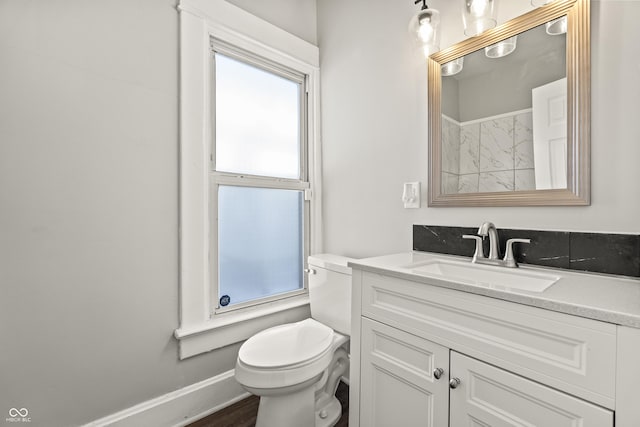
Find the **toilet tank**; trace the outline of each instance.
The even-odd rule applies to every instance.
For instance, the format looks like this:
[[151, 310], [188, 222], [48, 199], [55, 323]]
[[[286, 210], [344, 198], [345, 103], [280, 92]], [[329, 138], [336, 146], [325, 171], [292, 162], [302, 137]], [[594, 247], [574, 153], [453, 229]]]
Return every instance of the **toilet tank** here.
[[329, 254], [319, 254], [308, 257], [308, 262], [310, 271], [308, 277], [311, 317], [320, 322], [345, 335], [351, 336], [351, 269], [346, 265], [352, 258]]

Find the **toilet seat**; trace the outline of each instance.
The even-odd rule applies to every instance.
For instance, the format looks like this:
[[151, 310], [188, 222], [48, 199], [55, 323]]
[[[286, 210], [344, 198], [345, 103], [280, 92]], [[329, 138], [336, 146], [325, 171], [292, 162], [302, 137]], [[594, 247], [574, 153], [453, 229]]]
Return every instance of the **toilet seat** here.
[[336, 333], [329, 327], [310, 318], [300, 322], [282, 325], [270, 328], [255, 335], [245, 342], [240, 348], [236, 365], [236, 378], [245, 388], [262, 389], [270, 389], [295, 386], [318, 376], [327, 368], [337, 347], [348, 341], [348, 337]]
[[312, 319], [306, 319], [300, 322], [281, 325], [267, 329], [253, 336], [244, 343], [239, 351], [238, 358], [245, 365], [260, 369], [290, 369], [303, 366], [312, 361], [329, 349], [333, 340], [334, 331], [327, 326]]

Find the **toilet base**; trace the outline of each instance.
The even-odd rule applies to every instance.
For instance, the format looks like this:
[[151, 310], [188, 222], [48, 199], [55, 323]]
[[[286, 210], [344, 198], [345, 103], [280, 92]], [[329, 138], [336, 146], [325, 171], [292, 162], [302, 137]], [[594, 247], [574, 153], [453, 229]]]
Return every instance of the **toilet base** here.
[[[240, 380], [240, 383], [245, 389], [253, 394], [260, 396], [258, 411], [255, 427], [332, 427], [338, 422], [342, 414], [342, 407], [335, 395], [340, 378], [348, 373], [349, 365], [349, 356], [346, 346], [348, 342], [348, 337], [335, 333], [333, 347], [326, 353], [331, 356], [328, 366], [320, 373], [312, 378], [298, 384], [294, 384], [284, 387], [267, 388], [250, 386]], [[236, 375], [238, 379], [238, 373], [245, 373], [246, 368], [238, 361]]]
[[257, 418], [255, 427], [315, 427], [314, 411], [315, 401], [315, 391], [314, 384], [312, 383], [306, 387], [290, 394], [265, 396], [261, 396], [260, 399]]
[[347, 373], [349, 368], [349, 355], [345, 348], [343, 347], [337, 349], [330, 365], [326, 373], [325, 383], [321, 385], [316, 393], [315, 427], [332, 427], [337, 423], [342, 414], [342, 407], [339, 401], [335, 396], [341, 377]]
[[313, 385], [292, 394], [271, 396], [261, 396], [258, 411], [255, 427], [332, 427], [338, 422], [342, 414], [342, 407], [335, 395], [331, 396], [324, 394], [318, 400]]
[[315, 427], [331, 427], [335, 425], [338, 421], [342, 414], [342, 408], [340, 403], [334, 395], [322, 408], [316, 409], [315, 416]]

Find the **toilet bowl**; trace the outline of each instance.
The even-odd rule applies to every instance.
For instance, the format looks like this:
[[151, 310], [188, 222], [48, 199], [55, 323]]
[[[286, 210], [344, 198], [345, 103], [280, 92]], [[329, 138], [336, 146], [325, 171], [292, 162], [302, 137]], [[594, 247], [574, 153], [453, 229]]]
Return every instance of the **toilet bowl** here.
[[347, 258], [325, 254], [309, 257], [309, 294], [312, 317], [298, 322], [276, 326], [260, 332], [248, 339], [240, 348], [237, 360], [235, 374], [236, 379], [247, 391], [260, 397], [256, 427], [331, 427], [339, 420], [342, 410], [335, 394], [340, 379], [348, 376], [349, 359], [348, 348], [350, 327], [351, 276]]

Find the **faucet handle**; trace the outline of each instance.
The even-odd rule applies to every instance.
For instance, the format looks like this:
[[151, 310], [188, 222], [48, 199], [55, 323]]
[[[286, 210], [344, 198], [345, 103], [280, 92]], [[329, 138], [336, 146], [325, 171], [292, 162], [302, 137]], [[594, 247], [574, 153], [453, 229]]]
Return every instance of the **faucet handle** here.
[[530, 239], [518, 238], [514, 238], [512, 239], [508, 239], [506, 245], [506, 251], [504, 259], [504, 265], [507, 267], [519, 267], [514, 257], [513, 252], [513, 243], [530, 243], [531, 241]]
[[463, 235], [462, 236], [463, 239], [475, 239], [476, 243], [476, 244], [475, 252], [472, 259], [472, 262], [476, 262], [477, 259], [481, 259], [486, 257], [484, 256], [483, 243], [483, 239], [481, 236], [473, 235], [465, 235], [467, 234]]

